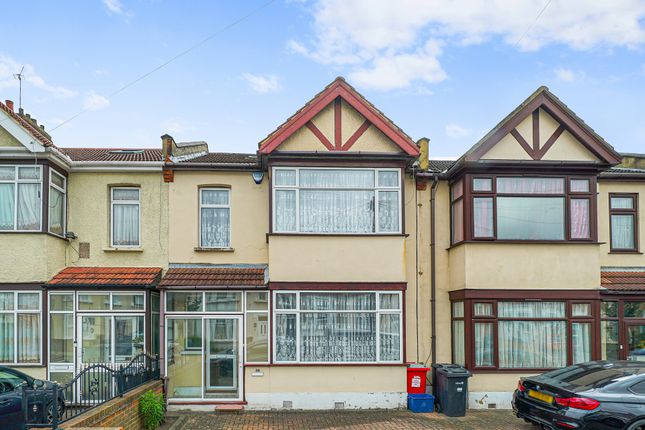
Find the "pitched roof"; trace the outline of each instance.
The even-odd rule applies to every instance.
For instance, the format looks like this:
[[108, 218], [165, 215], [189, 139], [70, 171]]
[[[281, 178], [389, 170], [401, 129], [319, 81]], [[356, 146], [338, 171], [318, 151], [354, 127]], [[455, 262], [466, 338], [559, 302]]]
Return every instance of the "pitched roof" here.
[[261, 267], [200, 267], [196, 268], [170, 268], [164, 276], [159, 286], [162, 287], [187, 286], [204, 287], [208, 286], [215, 287], [262, 287], [266, 284], [265, 279], [265, 269]]
[[338, 97], [342, 98], [389, 138], [404, 151], [408, 154], [415, 157], [419, 155], [419, 149], [414, 141], [379, 110], [341, 77], [337, 78], [316, 95], [275, 130], [259, 143], [259, 152], [264, 155], [273, 151], [283, 142], [296, 131], [302, 127], [310, 120]]
[[256, 167], [258, 164], [258, 158], [256, 154], [240, 153], [233, 153], [213, 152], [175, 162], [174, 164], [179, 165], [202, 164], [210, 164], [243, 167]]
[[147, 267], [145, 268], [123, 267], [67, 267], [54, 276], [47, 284], [51, 286], [75, 286], [108, 287], [120, 286], [127, 287], [153, 287], [157, 285], [161, 278], [162, 268]]
[[476, 161], [526, 117], [538, 108], [543, 108], [557, 120], [584, 145], [593, 153], [609, 164], [618, 164], [622, 157], [600, 136], [564, 103], [558, 98], [545, 86], [541, 86], [517, 107], [463, 155], [458, 161]]
[[437, 172], [438, 173], [446, 171], [454, 164], [456, 163], [456, 160], [436, 160], [430, 159], [429, 162], [428, 169], [433, 172]]
[[63, 153], [70, 157], [71, 161], [89, 162], [93, 161], [104, 162], [162, 162], [162, 153], [161, 149], [151, 148], [136, 149], [128, 148], [59, 148]]
[[622, 270], [618, 269], [614, 270], [605, 270], [601, 271], [601, 286], [613, 292], [645, 292], [645, 268], [636, 268], [638, 269], [626, 270]]
[[641, 179], [645, 179], [645, 169], [632, 168], [628, 168], [617, 166], [609, 169], [600, 173], [599, 176], [601, 178], [626, 178]]
[[43, 130], [38, 127], [34, 125], [28, 120], [19, 114], [16, 113], [6, 105], [0, 101], [0, 109], [4, 112], [17, 123], [23, 128], [33, 137], [46, 147], [50, 146], [55, 147], [54, 143], [48, 135]]

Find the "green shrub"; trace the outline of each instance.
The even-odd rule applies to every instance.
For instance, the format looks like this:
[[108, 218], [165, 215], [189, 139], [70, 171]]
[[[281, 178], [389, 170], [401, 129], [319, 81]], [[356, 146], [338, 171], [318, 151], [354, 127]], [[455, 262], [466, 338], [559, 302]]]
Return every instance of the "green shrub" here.
[[164, 420], [165, 410], [165, 404], [163, 394], [156, 394], [151, 390], [147, 390], [141, 397], [139, 401], [139, 410], [143, 420], [143, 424], [146, 430], [154, 430], [158, 428]]

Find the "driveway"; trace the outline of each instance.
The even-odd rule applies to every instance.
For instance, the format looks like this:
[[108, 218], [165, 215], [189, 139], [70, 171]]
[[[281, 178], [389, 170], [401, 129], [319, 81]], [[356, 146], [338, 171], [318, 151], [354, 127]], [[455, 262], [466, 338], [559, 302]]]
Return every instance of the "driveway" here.
[[187, 413], [175, 412], [170, 414], [179, 417], [170, 427], [171, 430], [306, 430], [338, 429], [393, 430], [413, 429], [456, 430], [485, 429], [489, 430], [500, 429], [516, 429], [523, 430], [534, 429], [534, 427], [517, 418], [509, 411], [470, 411], [464, 418], [451, 418], [435, 413], [430, 414], [414, 413], [406, 411], [361, 410], [363, 411], [327, 411], [285, 412], [281, 411], [265, 412], [221, 413]]

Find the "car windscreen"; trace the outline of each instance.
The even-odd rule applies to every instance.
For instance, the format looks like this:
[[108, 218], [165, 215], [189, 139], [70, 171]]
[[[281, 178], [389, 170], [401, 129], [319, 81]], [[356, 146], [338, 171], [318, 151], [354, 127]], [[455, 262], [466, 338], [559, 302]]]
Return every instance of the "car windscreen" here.
[[543, 381], [555, 386], [576, 392], [600, 388], [628, 376], [645, 373], [645, 367], [635, 366], [616, 366], [609, 364], [596, 364], [592, 365], [575, 365], [541, 374], [538, 378]]
[[2, 385], [8, 384], [14, 389], [20, 385], [25, 382], [25, 380], [12, 373], [4, 371], [0, 371], [0, 382], [5, 383]]

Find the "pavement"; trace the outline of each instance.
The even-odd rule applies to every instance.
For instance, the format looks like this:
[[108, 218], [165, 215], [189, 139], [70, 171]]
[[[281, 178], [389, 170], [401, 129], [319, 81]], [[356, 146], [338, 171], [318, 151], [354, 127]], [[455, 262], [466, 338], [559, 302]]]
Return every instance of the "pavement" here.
[[453, 418], [435, 413], [415, 413], [405, 410], [360, 410], [356, 411], [285, 411], [226, 413], [173, 412], [168, 415], [179, 417], [168, 430], [319, 430], [328, 429], [395, 430], [411, 429], [454, 430], [484, 429], [489, 430], [503, 429], [534, 430], [533, 426], [515, 417], [511, 411], [469, 411], [465, 417]]

